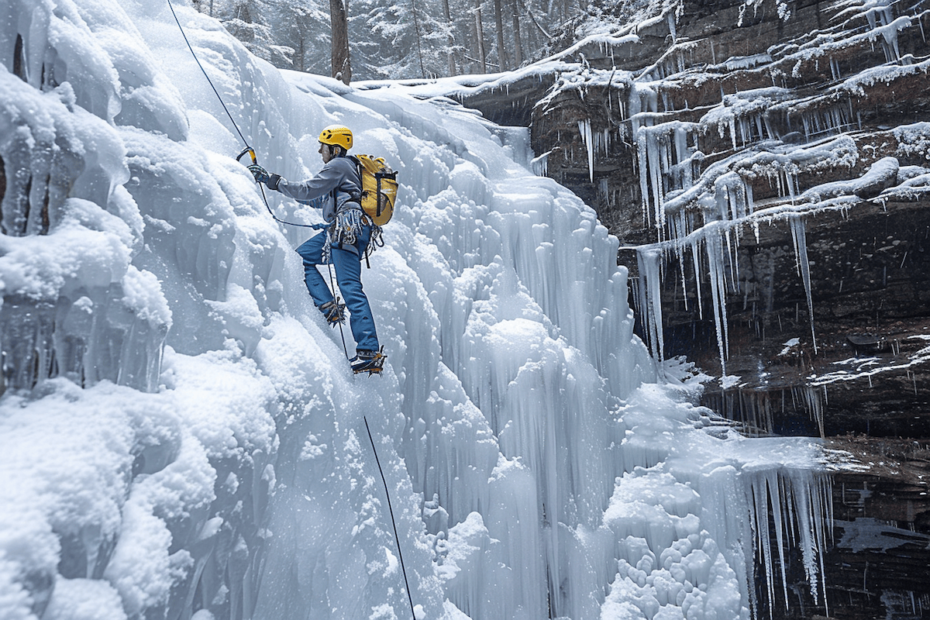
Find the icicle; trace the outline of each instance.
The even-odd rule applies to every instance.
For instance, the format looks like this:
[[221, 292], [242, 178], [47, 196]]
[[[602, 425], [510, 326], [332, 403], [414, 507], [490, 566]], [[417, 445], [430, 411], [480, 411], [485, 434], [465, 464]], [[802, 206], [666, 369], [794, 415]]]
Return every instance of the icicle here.
[[756, 534], [756, 547], [761, 554], [766, 580], [768, 600], [774, 601], [774, 572], [772, 568], [772, 558], [771, 543], [769, 533], [768, 504], [768, 497], [764, 490], [759, 488], [759, 484], [755, 482], [758, 476], [753, 476], [750, 485], [750, 491], [752, 500], [753, 514], [752, 524]]
[[726, 362], [728, 347], [728, 332], [726, 308], [726, 293], [724, 259], [720, 231], [715, 227], [705, 234], [706, 254], [708, 261], [708, 270], [711, 287], [712, 299], [714, 311], [715, 325], [723, 375], [726, 375]]
[[805, 403], [810, 415], [817, 424], [821, 438], [825, 437], [823, 418], [823, 404], [820, 398], [819, 392], [815, 388], [807, 387], [804, 394]]
[[789, 498], [790, 491], [775, 472], [766, 475], [767, 482], [766, 486], [771, 500], [776, 536], [776, 543], [778, 547], [779, 560], [781, 567], [781, 574], [786, 608], [788, 604], [788, 594], [786, 574], [786, 563], [784, 555], [785, 543], [783, 533], [790, 521], [782, 518], [782, 507], [792, 505]]
[[643, 218], [647, 226], [651, 225], [649, 210], [648, 178], [647, 173], [648, 169], [647, 160], [647, 148], [646, 144], [647, 140], [645, 128], [640, 128], [637, 134], [636, 144], [637, 146], [637, 156], [639, 171], [640, 187], [643, 212]]
[[531, 162], [531, 171], [537, 176], [547, 176], [547, 168], [548, 156], [552, 153], [549, 151], [535, 158]]
[[637, 260], [640, 276], [639, 281], [640, 293], [646, 317], [644, 321], [651, 349], [654, 357], [661, 362], [664, 358], [664, 348], [661, 299], [661, 280], [660, 271], [662, 259], [662, 251], [654, 247], [637, 248]]
[[583, 142], [586, 146], [588, 162], [590, 183], [593, 183], [593, 174], [595, 151], [594, 139], [592, 135], [591, 122], [589, 118], [584, 120], [578, 121], [578, 126]]
[[676, 158], [677, 162], [687, 162], [687, 165], [682, 167], [681, 189], [689, 189], [693, 184], [693, 180], [692, 167], [690, 162], [691, 152], [688, 146], [688, 133], [686, 129], [682, 127], [678, 127], [675, 131], [676, 147]]
[[793, 214], [789, 217], [789, 221], [795, 248], [797, 263], [797, 267], [803, 280], [808, 304], [814, 352], [816, 354], [818, 350], [814, 321], [811, 287], [809, 264], [807, 252], [806, 233], [806, 226], [802, 216]]
[[664, 238], [664, 228], [665, 222], [662, 189], [662, 173], [661, 156], [665, 154], [660, 151], [660, 146], [657, 135], [651, 131], [647, 133], [647, 152], [649, 159], [650, 179], [653, 191], [656, 228], [658, 229], [660, 241]]
[[703, 320], [703, 309], [701, 301], [701, 287], [702, 273], [700, 267], [700, 246], [700, 239], [694, 239], [691, 243], [691, 251], [693, 260], [694, 274], [696, 286], [697, 304], [699, 312], [699, 319]]

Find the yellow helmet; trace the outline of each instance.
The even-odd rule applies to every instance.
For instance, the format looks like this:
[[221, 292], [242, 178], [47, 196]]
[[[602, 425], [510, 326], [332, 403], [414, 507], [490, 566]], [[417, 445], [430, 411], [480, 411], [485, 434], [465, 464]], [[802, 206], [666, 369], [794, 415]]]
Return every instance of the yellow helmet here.
[[323, 129], [319, 137], [319, 142], [330, 145], [336, 146], [340, 146], [347, 150], [351, 149], [353, 142], [353, 136], [351, 130], [344, 126], [340, 125], [332, 125]]

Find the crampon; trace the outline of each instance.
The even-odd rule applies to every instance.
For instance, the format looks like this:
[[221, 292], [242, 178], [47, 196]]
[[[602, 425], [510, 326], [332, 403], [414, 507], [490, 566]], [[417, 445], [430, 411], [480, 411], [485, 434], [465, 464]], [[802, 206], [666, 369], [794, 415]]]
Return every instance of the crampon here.
[[383, 354], [383, 347], [378, 351], [372, 351], [358, 350], [356, 356], [350, 360], [350, 365], [354, 373], [357, 374], [368, 372], [370, 377], [373, 374], [381, 374], [384, 362], [387, 356]]
[[325, 319], [330, 326], [334, 327], [345, 322], [345, 304], [340, 302], [340, 300], [337, 296], [333, 301], [327, 302], [319, 307], [320, 311], [324, 314]]

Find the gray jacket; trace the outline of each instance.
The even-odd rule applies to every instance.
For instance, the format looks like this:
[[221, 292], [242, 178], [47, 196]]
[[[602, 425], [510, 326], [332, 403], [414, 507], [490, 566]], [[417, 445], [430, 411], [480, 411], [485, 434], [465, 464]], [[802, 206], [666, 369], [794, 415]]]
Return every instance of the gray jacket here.
[[[295, 183], [281, 178], [278, 185], [278, 191], [296, 200], [317, 208], [321, 208], [323, 217], [326, 222], [333, 222], [337, 213], [349, 208], [360, 209], [361, 181], [355, 162], [347, 157], [338, 157], [325, 164], [318, 174], [303, 182]], [[335, 195], [335, 205], [332, 199]]]

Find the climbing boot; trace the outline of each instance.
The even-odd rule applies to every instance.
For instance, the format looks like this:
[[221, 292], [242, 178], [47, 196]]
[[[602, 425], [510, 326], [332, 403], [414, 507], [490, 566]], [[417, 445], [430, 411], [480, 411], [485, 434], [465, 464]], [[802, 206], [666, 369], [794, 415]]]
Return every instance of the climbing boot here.
[[345, 322], [345, 304], [341, 303], [338, 297], [335, 300], [327, 302], [318, 307], [323, 314], [326, 320], [332, 327]]
[[382, 351], [358, 350], [356, 356], [350, 360], [350, 366], [355, 374], [366, 372], [370, 375], [381, 373], [386, 356], [382, 353], [383, 347]]

